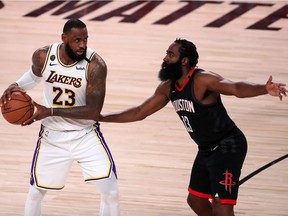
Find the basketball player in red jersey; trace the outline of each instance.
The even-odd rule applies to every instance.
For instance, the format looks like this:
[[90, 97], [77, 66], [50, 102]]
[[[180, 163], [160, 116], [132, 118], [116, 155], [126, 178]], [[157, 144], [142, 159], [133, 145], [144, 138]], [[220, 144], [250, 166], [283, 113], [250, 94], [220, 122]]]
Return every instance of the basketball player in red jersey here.
[[65, 23], [62, 35], [62, 42], [41, 48], [35, 51], [32, 58], [32, 68], [17, 81], [9, 86], [4, 92], [1, 98], [1, 104], [5, 104], [10, 97], [12, 92], [30, 90], [42, 80], [44, 81], [43, 98], [43, 106], [34, 102], [37, 109], [33, 116], [22, 124], [27, 126], [37, 120], [42, 120], [37, 144], [32, 162], [30, 188], [25, 207], [25, 216], [41, 216], [41, 203], [47, 191], [52, 190], [61, 190], [64, 186], [72, 162], [76, 160], [82, 169], [83, 176], [85, 183], [92, 183], [96, 185], [101, 195], [100, 216], [120, 216], [116, 168], [112, 156], [106, 144], [97, 121], [104, 102], [106, 85], [107, 67], [101, 56], [87, 46], [88, 38], [88, 32], [85, 24], [77, 19], [71, 19]]
[[[247, 151], [247, 144], [245, 136], [228, 115], [221, 101], [221, 94], [226, 95], [233, 95], [240, 98], [251, 97], [268, 94], [278, 97], [282, 100], [282, 96], [286, 95], [287, 91], [284, 84], [272, 82], [272, 77], [270, 76], [266, 84], [253, 84], [245, 82], [233, 82], [224, 78], [217, 74], [200, 69], [196, 67], [198, 60], [198, 53], [196, 47], [193, 43], [183, 39], [177, 39], [169, 46], [163, 63], [159, 75], [161, 82], [152, 96], [141, 104], [121, 112], [107, 115], [103, 115], [100, 121], [109, 122], [130, 122], [142, 120], [152, 114], [164, 107], [170, 100], [192, 139], [197, 143], [199, 149], [192, 168], [190, 181], [188, 189], [189, 192], [187, 200], [189, 205], [198, 216], [231, 216], [235, 214], [233, 208], [236, 203], [238, 194], [240, 173]], [[212, 203], [208, 200], [212, 198]]]

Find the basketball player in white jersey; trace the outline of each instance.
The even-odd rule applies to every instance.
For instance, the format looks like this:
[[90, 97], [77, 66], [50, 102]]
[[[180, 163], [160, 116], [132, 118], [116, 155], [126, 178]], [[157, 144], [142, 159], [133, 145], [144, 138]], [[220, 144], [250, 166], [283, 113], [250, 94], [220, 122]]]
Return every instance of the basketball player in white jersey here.
[[34, 102], [36, 111], [32, 117], [22, 124], [27, 125], [41, 119], [41, 126], [31, 168], [30, 188], [25, 206], [25, 216], [41, 216], [41, 203], [47, 191], [52, 190], [61, 190], [64, 186], [69, 169], [73, 161], [77, 161], [82, 169], [84, 181], [88, 183], [94, 183], [98, 188], [101, 194], [100, 216], [120, 216], [119, 208], [118, 189], [116, 169], [113, 159], [102, 135], [97, 121], [102, 108], [105, 96], [107, 69], [105, 62], [97, 53], [87, 47], [88, 34], [86, 26], [83, 22], [77, 19], [71, 19], [65, 23], [62, 36], [62, 43], [56, 43], [36, 50], [32, 57], [32, 68], [17, 81], [9, 86], [4, 92], [1, 98], [1, 104], [5, 104], [10, 98], [11, 93], [15, 91], [26, 91], [31, 89], [42, 80], [44, 80], [43, 96], [44, 94], [43, 106]]

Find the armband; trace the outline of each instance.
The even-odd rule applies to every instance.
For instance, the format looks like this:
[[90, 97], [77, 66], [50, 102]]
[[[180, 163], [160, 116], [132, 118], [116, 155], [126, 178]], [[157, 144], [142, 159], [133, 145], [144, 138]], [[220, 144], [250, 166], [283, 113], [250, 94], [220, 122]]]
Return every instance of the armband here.
[[41, 82], [41, 77], [36, 76], [32, 71], [31, 67], [27, 72], [23, 74], [21, 78], [16, 81], [16, 82], [20, 88], [23, 88], [25, 90], [29, 90], [33, 88], [39, 83]]

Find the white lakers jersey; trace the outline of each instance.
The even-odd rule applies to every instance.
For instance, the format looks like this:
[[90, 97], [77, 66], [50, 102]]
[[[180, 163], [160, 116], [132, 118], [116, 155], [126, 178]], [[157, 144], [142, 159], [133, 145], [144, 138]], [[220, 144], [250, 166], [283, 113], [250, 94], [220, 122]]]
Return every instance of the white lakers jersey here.
[[[70, 65], [66, 65], [61, 62], [59, 54], [60, 52], [60, 43], [53, 43], [49, 48], [43, 69], [42, 70], [42, 74], [44, 81], [44, 87], [43, 91], [44, 95], [43, 102], [44, 106], [48, 107], [59, 108], [65, 108], [69, 109], [78, 106], [82, 106], [86, 105], [86, 96], [87, 74], [89, 64], [86, 60], [82, 60], [74, 63]], [[79, 119], [67, 118], [56, 116], [52, 116], [46, 118], [42, 120], [42, 124], [46, 127], [53, 130], [80, 130], [88, 127], [94, 124], [96, 122], [91, 120]], [[87, 51], [86, 55], [87, 59], [91, 60], [95, 52], [87, 47]]]

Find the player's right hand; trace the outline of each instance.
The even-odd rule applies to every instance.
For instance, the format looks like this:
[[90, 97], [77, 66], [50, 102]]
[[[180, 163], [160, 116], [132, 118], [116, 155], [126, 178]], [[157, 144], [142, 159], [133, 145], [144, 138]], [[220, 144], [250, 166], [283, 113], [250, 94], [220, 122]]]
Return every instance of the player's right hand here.
[[19, 87], [17, 83], [12, 83], [3, 93], [1, 97], [0, 106], [2, 107], [5, 103], [6, 105], [7, 101], [11, 99], [11, 94], [14, 92], [18, 92], [16, 91], [20, 92], [25, 93], [27, 92], [23, 89]]

